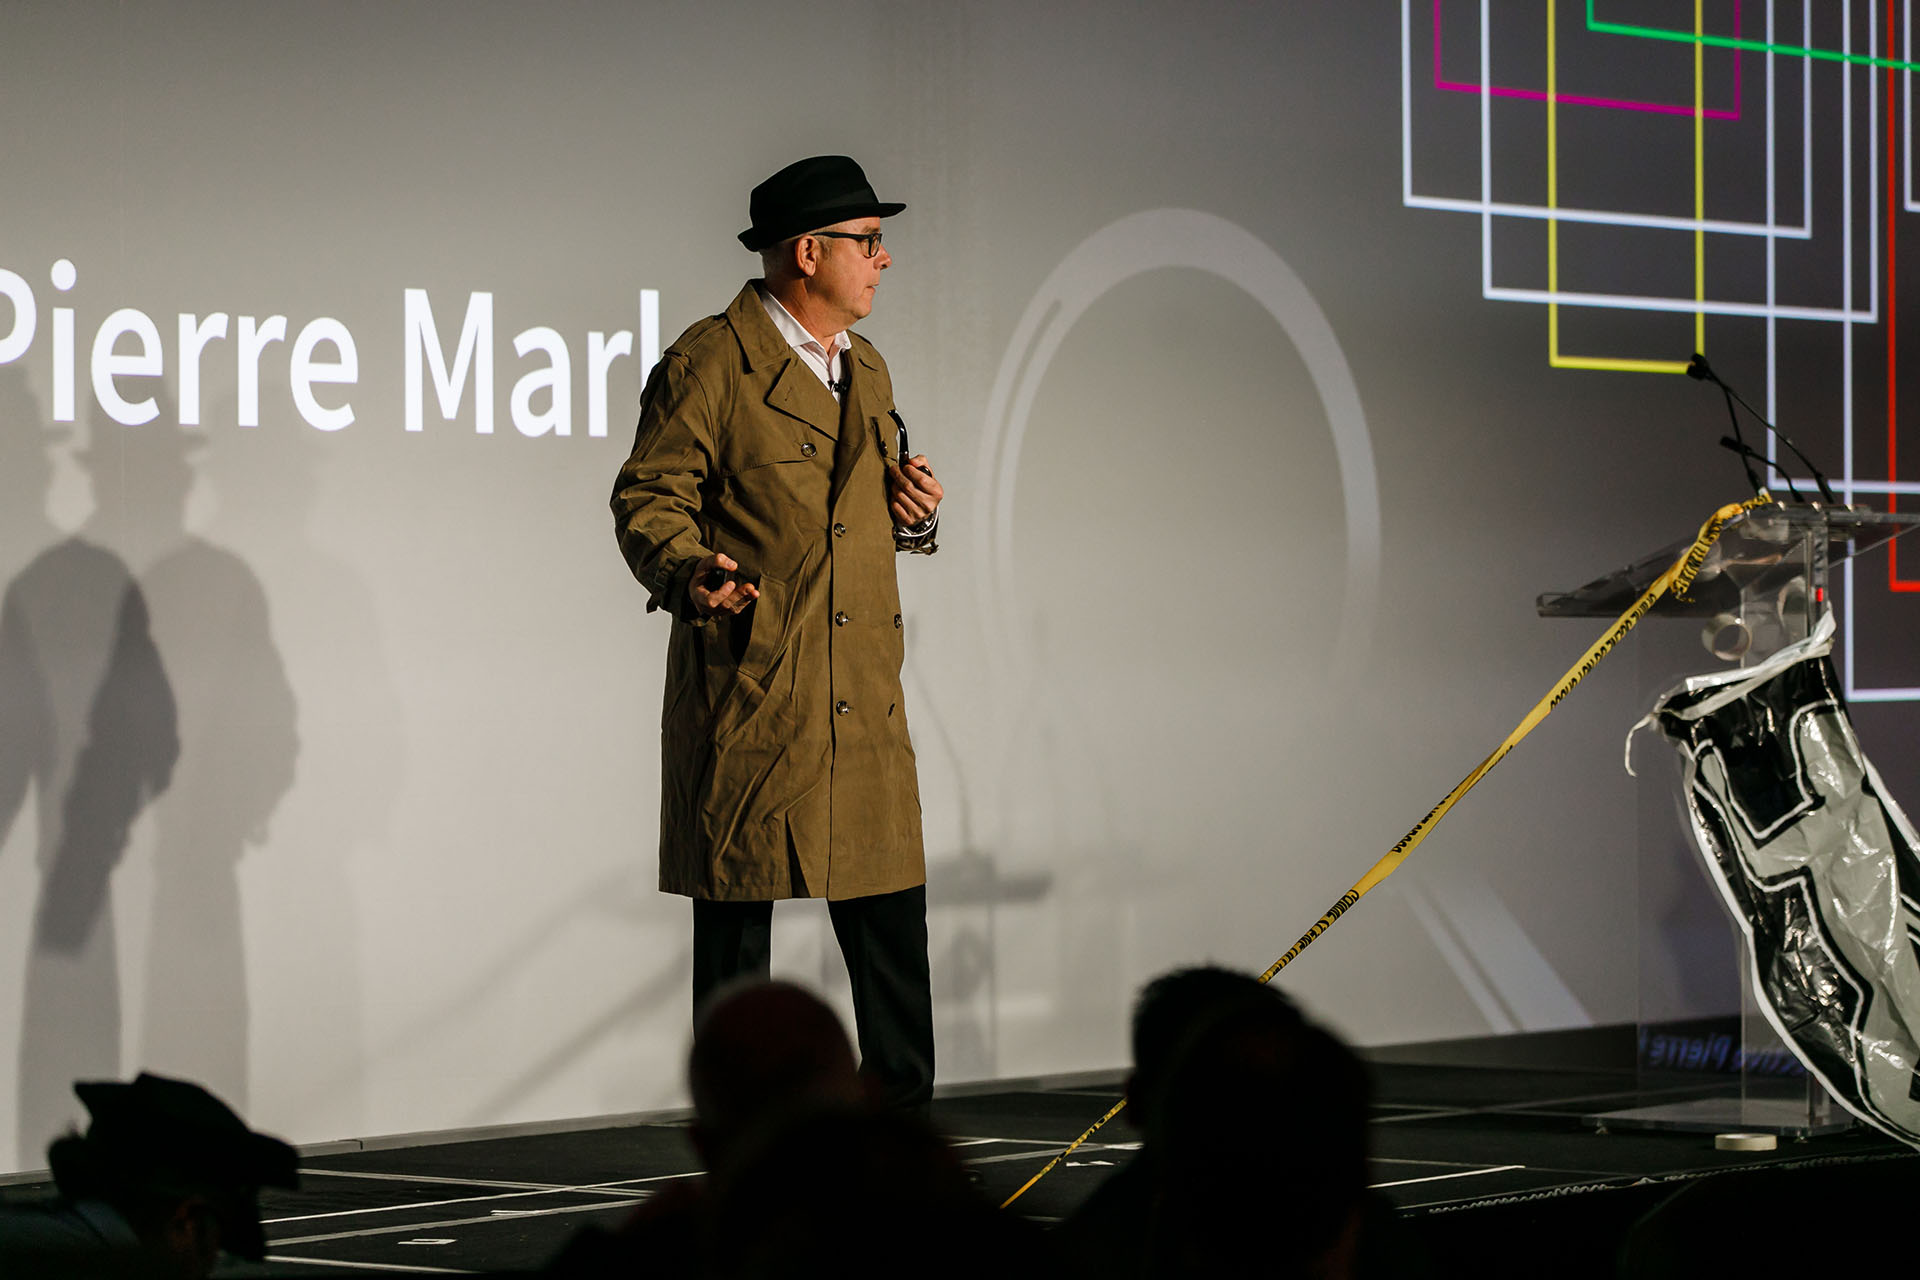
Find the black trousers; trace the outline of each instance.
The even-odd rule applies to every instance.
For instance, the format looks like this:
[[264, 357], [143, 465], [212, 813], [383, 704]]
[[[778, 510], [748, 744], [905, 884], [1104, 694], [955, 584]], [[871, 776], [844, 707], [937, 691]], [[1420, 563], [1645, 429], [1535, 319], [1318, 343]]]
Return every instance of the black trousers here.
[[[933, 1094], [934, 1058], [925, 885], [893, 893], [829, 902], [829, 914], [850, 976], [862, 1073], [874, 1080], [885, 1106], [923, 1108]], [[716, 988], [739, 976], [770, 974], [772, 901], [715, 902], [694, 899], [693, 997], [696, 1013]]]

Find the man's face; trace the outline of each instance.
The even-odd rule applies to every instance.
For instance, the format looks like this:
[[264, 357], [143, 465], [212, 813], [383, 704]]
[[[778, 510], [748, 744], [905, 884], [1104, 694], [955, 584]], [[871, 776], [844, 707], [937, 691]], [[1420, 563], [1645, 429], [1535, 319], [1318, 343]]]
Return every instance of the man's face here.
[[[870, 314], [880, 273], [891, 264], [891, 256], [883, 244], [873, 258], [866, 258], [864, 243], [847, 239], [819, 238], [821, 256], [809, 289], [819, 301], [833, 312], [839, 327], [845, 328]], [[880, 230], [881, 221], [877, 216], [837, 223], [823, 230], [863, 235]]]

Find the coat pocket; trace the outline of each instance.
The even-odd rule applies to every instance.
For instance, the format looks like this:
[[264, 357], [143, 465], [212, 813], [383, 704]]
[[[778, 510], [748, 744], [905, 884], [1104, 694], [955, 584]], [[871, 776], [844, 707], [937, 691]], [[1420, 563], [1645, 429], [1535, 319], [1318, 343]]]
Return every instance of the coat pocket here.
[[744, 624], [746, 632], [744, 640], [728, 637], [736, 660], [736, 668], [757, 680], [764, 675], [772, 660], [786, 627], [786, 612], [789, 602], [785, 582], [764, 573], [758, 583], [759, 597], [750, 608], [733, 619], [733, 626], [738, 629]]
[[790, 602], [786, 582], [764, 573], [759, 580], [760, 596], [749, 610], [728, 620], [725, 652], [734, 660], [728, 673], [710, 670], [709, 677], [719, 676], [720, 693], [715, 702], [710, 737], [715, 741], [731, 736], [753, 715], [765, 697], [767, 673], [777, 658], [787, 625]]

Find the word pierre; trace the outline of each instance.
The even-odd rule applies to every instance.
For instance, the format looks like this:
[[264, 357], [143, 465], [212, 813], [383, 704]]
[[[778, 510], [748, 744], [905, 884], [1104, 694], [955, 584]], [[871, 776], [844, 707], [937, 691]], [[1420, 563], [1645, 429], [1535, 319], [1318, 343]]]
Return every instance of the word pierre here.
[[1707, 1034], [1668, 1033], [1642, 1027], [1638, 1033], [1640, 1063], [1643, 1067], [1688, 1071], [1735, 1071], [1786, 1076], [1805, 1075], [1805, 1068], [1785, 1047], [1777, 1045], [1749, 1047], [1737, 1043], [1729, 1033]]
[[[446, 355], [426, 289], [405, 288], [402, 309], [405, 430], [422, 432], [426, 420], [425, 384], [430, 375], [441, 419], [454, 420], [471, 380], [475, 433], [492, 434], [495, 408], [493, 294], [470, 292], [451, 362]], [[166, 370], [161, 333], [153, 318], [139, 309], [123, 307], [106, 316], [93, 335], [88, 368], [93, 395], [106, 416], [125, 426], [140, 426], [160, 415], [157, 400], [138, 381], [159, 379]], [[357, 419], [351, 402], [336, 392], [323, 404], [319, 387], [352, 387], [359, 379], [359, 351], [351, 330], [338, 319], [318, 317], [302, 326], [288, 347], [287, 378], [294, 405], [305, 422], [323, 432], [341, 431]], [[572, 435], [573, 361], [567, 342], [555, 329], [536, 325], [513, 337], [514, 353], [523, 358], [543, 354], [545, 363], [519, 376], [509, 396], [511, 422], [523, 436]], [[260, 367], [269, 346], [287, 341], [287, 317], [241, 315], [231, 324], [239, 427], [258, 427], [260, 420]], [[180, 426], [200, 425], [202, 363], [210, 344], [229, 340], [230, 316], [216, 311], [205, 316], [179, 313], [174, 357]], [[606, 436], [608, 370], [616, 358], [634, 356], [634, 331], [588, 332], [586, 352], [587, 435]], [[67, 305], [51, 307], [51, 380], [54, 421], [74, 422], [76, 389], [75, 311]], [[11, 327], [0, 329], [0, 365], [12, 364], [28, 354], [39, 332], [39, 302], [26, 279], [0, 266], [0, 296], [11, 304]], [[642, 379], [659, 357], [658, 291], [639, 290], [640, 375]], [[58, 293], [69, 293], [78, 281], [77, 267], [64, 257], [52, 264], [48, 279]], [[545, 407], [536, 410], [535, 398], [544, 392]]]

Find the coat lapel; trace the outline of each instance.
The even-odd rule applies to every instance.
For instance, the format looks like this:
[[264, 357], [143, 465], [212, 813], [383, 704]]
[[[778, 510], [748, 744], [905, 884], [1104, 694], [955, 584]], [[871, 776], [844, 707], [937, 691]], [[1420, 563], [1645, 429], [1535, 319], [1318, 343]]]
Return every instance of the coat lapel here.
[[838, 439], [840, 407], [819, 379], [789, 347], [785, 365], [776, 376], [766, 398], [768, 406], [799, 419], [829, 438]]
[[[874, 447], [864, 393], [872, 376], [856, 356], [857, 347], [849, 350], [843, 357], [843, 368], [850, 385], [842, 403], [841, 433], [835, 457], [835, 468], [830, 493], [830, 510], [835, 519], [843, 515], [840, 504], [850, 478], [868, 450]], [[881, 446], [883, 466], [885, 449]]]
[[[874, 379], [878, 372], [870, 347], [856, 340], [846, 353], [843, 366], [849, 375], [850, 389], [846, 397], [846, 422], [863, 432], [869, 431], [873, 422], [880, 416], [880, 410], [871, 402]], [[892, 460], [884, 431], [875, 436], [882, 455], [883, 465]]]
[[769, 317], [753, 282], [747, 283], [724, 313], [736, 334], [750, 371], [771, 371], [772, 380], [765, 398], [768, 407], [799, 420], [830, 439], [837, 439], [841, 409], [832, 395], [787, 343]]

